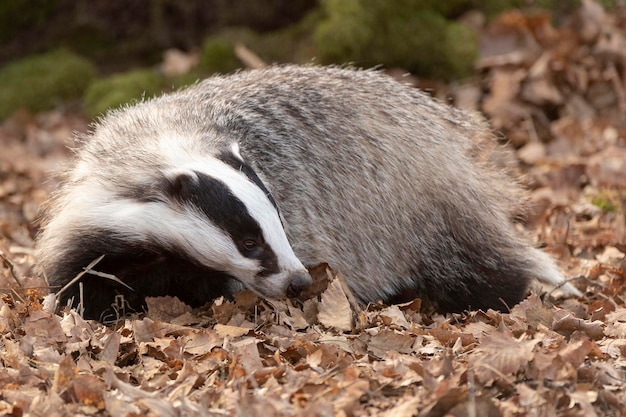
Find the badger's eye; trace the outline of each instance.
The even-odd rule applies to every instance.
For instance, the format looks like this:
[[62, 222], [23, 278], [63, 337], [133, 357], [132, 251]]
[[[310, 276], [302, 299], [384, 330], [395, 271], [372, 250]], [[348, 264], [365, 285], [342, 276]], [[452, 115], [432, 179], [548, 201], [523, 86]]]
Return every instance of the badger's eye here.
[[264, 241], [262, 237], [258, 236], [250, 236], [239, 240], [237, 246], [242, 255], [248, 258], [253, 259], [259, 259], [263, 257], [265, 252], [264, 246]]
[[249, 253], [254, 252], [258, 249], [259, 249], [259, 244], [257, 240], [253, 239], [244, 239], [241, 243], [241, 247], [244, 251]]

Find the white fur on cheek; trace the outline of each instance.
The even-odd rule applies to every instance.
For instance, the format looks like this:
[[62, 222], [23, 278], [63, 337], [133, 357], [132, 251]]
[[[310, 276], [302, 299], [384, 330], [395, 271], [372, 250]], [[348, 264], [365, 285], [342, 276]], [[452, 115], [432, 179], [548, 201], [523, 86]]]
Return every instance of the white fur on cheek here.
[[184, 251], [202, 264], [213, 269], [225, 271], [237, 277], [255, 276], [261, 269], [257, 261], [246, 258], [239, 253], [230, 236], [207, 220], [201, 213], [187, 207], [183, 207], [182, 212], [176, 212], [170, 207], [162, 203], [134, 203], [134, 207], [129, 205], [125, 207], [126, 212], [120, 211], [112, 216], [111, 221], [117, 221], [128, 234], [136, 233], [138, 237], [142, 236], [150, 236], [167, 246]]

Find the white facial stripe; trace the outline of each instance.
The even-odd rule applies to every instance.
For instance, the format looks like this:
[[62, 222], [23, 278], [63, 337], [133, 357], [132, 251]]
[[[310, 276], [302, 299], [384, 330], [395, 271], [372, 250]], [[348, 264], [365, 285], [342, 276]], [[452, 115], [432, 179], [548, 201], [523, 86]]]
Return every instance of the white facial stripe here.
[[246, 192], [242, 189], [233, 190], [234, 194], [245, 204], [248, 211], [253, 218], [257, 220], [263, 232], [264, 238], [273, 250], [277, 257], [281, 269], [294, 272], [305, 268], [294, 253], [285, 233], [277, 211], [263, 191], [249, 181], [247, 182], [252, 185], [250, 192]]
[[[107, 225], [114, 232], [140, 242], [153, 239], [166, 247], [184, 251], [204, 265], [213, 269], [225, 271], [237, 277], [254, 277], [260, 270], [258, 262], [243, 256], [239, 253], [232, 240], [225, 232], [208, 221], [204, 215], [186, 207], [178, 207], [181, 212], [168, 205], [159, 202], [143, 203], [128, 199], [119, 199], [97, 187], [86, 185], [77, 187], [73, 205], [65, 207], [49, 225], [48, 235], [55, 236], [55, 231], [73, 224], [81, 225], [90, 224], [89, 219], [99, 218], [99, 224]], [[89, 191], [99, 189], [98, 194]]]

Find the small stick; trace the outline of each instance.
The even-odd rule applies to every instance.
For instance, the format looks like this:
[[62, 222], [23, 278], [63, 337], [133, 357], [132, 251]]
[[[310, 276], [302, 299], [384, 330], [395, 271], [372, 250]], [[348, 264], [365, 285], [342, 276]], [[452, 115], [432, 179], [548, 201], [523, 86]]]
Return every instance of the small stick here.
[[15, 273], [14, 266], [4, 255], [0, 254], [0, 258], [2, 258], [4, 264], [9, 270], [11, 275], [19, 287], [23, 287]]
[[95, 271], [91, 269], [105, 257], [102, 255], [93, 261], [79, 273], [70, 281], [61, 288], [56, 294], [57, 300], [57, 305], [61, 294], [74, 284], [79, 280], [87, 273], [110, 279], [124, 286], [134, 292], [134, 289], [125, 283], [115, 276], [111, 274]]
[[242, 43], [236, 43], [234, 50], [236, 56], [247, 68], [256, 69], [261, 69], [267, 67], [267, 64], [257, 55], [249, 49]]

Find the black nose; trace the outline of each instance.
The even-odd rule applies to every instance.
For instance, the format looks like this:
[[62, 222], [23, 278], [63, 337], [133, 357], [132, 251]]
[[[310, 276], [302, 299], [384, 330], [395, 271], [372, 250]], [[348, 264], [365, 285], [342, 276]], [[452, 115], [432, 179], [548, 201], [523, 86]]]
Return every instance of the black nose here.
[[290, 284], [287, 289], [287, 296], [291, 298], [297, 297], [306, 289], [311, 286], [312, 282], [311, 276], [305, 271], [300, 271], [302, 272], [297, 272], [292, 275]]

